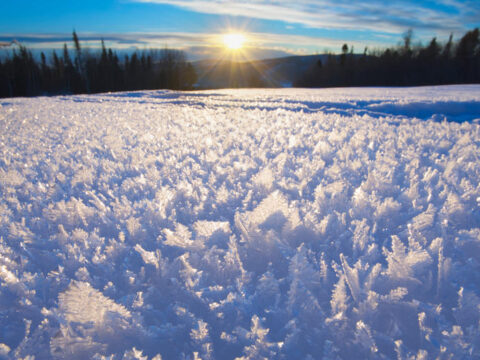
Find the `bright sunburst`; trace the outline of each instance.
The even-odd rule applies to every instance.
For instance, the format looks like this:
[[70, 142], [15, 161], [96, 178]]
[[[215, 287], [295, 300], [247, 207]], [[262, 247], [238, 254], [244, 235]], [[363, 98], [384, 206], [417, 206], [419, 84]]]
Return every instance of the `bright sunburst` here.
[[238, 50], [242, 48], [244, 43], [245, 43], [246, 38], [244, 34], [238, 33], [229, 33], [224, 35], [223, 36], [223, 41], [225, 46], [229, 49], [234, 50]]

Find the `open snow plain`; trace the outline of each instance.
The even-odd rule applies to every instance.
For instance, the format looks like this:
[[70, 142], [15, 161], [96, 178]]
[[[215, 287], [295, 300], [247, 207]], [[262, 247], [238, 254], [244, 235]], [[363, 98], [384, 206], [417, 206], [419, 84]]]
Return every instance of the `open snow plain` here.
[[233, 90], [186, 93], [163, 91], [0, 100], [0, 357], [34, 359], [265, 359], [459, 359], [480, 358], [480, 85], [405, 89]]

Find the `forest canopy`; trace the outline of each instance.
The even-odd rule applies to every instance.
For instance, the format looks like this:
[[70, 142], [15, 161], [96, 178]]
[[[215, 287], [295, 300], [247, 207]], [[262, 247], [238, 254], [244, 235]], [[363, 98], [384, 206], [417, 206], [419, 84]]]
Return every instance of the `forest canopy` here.
[[480, 82], [480, 42], [479, 29], [477, 28], [466, 33], [458, 42], [454, 42], [452, 34], [446, 43], [442, 44], [435, 37], [426, 45], [412, 45], [413, 31], [409, 30], [404, 34], [402, 44], [396, 47], [391, 47], [383, 50], [369, 51], [367, 47], [362, 54], [355, 54], [354, 49], [346, 44], [343, 45], [341, 55], [329, 55], [325, 61], [318, 61], [296, 82], [295, 86], [312, 87], [353, 86], [409, 86], [476, 83]]
[[65, 43], [61, 56], [54, 50], [48, 60], [44, 52], [40, 53], [40, 63], [36, 60], [31, 51], [22, 45], [18, 45], [18, 49], [14, 49], [11, 54], [0, 60], [0, 97], [30, 96], [45, 95], [91, 93], [165, 88], [176, 90], [184, 90], [191, 89], [196, 80], [196, 75], [193, 67], [186, 59], [184, 52], [173, 49], [151, 50], [137, 51], [120, 58], [114, 50], [107, 48], [102, 39], [100, 52], [93, 52], [83, 48], [77, 35], [74, 30], [73, 35], [74, 50], [70, 50]]

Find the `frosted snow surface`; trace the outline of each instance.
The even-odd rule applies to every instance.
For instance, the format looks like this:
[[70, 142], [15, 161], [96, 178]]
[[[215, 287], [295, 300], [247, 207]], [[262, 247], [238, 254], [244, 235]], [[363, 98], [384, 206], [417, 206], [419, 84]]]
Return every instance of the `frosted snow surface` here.
[[10, 359], [362, 359], [460, 359], [480, 357], [480, 85], [394, 89], [388, 88], [308, 90], [228, 90], [186, 93], [165, 91], [0, 100], [0, 358]]

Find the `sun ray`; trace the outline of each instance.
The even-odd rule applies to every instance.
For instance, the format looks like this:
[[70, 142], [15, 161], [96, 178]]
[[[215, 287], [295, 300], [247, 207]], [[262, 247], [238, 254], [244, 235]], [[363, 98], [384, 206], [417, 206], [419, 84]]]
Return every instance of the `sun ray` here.
[[[258, 77], [260, 82], [264, 80], [262, 76], [262, 72], [257, 63], [251, 59], [249, 52], [250, 42], [252, 41], [251, 37], [243, 28], [239, 29], [233, 29], [227, 25], [227, 31], [218, 33], [213, 40], [220, 50], [215, 60], [210, 62], [203, 70], [199, 77], [199, 81], [217, 71], [223, 71], [222, 68], [226, 70], [227, 86], [232, 88], [248, 86], [250, 79]], [[250, 66], [251, 70], [247, 70]]]

